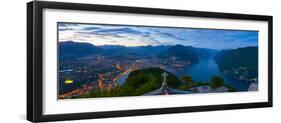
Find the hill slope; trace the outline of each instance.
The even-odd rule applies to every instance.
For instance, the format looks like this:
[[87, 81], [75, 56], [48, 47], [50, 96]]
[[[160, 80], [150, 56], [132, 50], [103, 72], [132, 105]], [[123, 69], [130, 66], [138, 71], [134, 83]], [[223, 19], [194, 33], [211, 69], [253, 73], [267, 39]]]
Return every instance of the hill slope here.
[[66, 41], [68, 42], [60, 42], [59, 45], [59, 59], [62, 60], [69, 59], [82, 58], [88, 55], [95, 54], [99, 53], [103, 51], [104, 50], [100, 48], [93, 45], [89, 43], [81, 43], [70, 41]]
[[197, 63], [199, 62], [199, 58], [198, 55], [191, 50], [190, 47], [188, 47], [181, 45], [176, 45], [169, 48], [169, 49], [163, 52], [158, 55], [159, 58], [168, 58], [175, 57], [179, 60], [190, 61], [193, 63]]
[[224, 50], [219, 52], [214, 58], [214, 59], [218, 65], [219, 68], [221, 72], [235, 79], [250, 81], [250, 79], [252, 79], [257, 78], [258, 74], [258, 47], [246, 47], [244, 48], [240, 48], [232, 50]]
[[[163, 69], [159, 68], [147, 68], [149, 69], [144, 69], [138, 70], [131, 72], [126, 80], [125, 84], [123, 85], [119, 94], [120, 96], [135, 95], [140, 95], [154, 90], [160, 88], [163, 80], [163, 78], [161, 75], [164, 71]], [[173, 74], [166, 71], [168, 74], [167, 78], [168, 84], [169, 87], [174, 88], [180, 88], [178, 87], [182, 84], [180, 80]]]

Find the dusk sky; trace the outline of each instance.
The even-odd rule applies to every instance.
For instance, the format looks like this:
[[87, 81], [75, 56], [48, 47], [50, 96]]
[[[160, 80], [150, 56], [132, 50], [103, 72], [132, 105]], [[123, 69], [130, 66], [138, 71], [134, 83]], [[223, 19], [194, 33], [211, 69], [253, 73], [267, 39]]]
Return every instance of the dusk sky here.
[[63, 23], [59, 23], [58, 28], [59, 34], [59, 38], [58, 36], [60, 42], [65, 41], [86, 42], [91, 43], [95, 45], [112, 45], [135, 46], [145, 46], [150, 45], [154, 46], [163, 45], [174, 45], [178, 44], [202, 48], [209, 48], [221, 50], [222, 49], [232, 49], [240, 47], [253, 46], [258, 46], [258, 32], [254, 31], [215, 30], [207, 29], [200, 29], [178, 28], [171, 28], [136, 26], [109, 25], [91, 24], [83, 24]]

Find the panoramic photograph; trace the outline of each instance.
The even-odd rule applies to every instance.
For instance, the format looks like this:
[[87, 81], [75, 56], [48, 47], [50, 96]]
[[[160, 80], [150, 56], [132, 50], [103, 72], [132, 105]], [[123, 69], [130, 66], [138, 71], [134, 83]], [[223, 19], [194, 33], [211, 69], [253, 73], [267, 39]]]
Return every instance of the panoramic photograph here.
[[57, 28], [58, 34], [58, 66], [57, 70], [58, 76], [58, 82], [57, 99], [64, 99], [99, 98], [112, 97], [141, 96], [166, 95], [189, 94], [220, 93], [229, 93], [258, 91], [258, 31], [240, 30], [207, 29], [199, 28], [175, 27], [168, 27], [137, 25], [123, 25], [101, 24], [58, 22]]

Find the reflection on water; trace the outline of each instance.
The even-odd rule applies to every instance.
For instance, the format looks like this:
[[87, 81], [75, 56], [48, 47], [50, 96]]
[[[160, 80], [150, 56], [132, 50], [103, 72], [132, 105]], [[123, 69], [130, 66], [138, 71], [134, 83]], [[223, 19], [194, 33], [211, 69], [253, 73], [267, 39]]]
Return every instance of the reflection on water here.
[[198, 63], [187, 67], [181, 70], [172, 70], [171, 72], [175, 73], [178, 77], [180, 77], [184, 75], [187, 75], [192, 76], [193, 81], [198, 82], [206, 82], [210, 80], [211, 78], [212, 77], [216, 75], [220, 76], [223, 78], [225, 83], [234, 87], [235, 88], [239, 91], [244, 91], [248, 90], [250, 83], [250, 82], [234, 80], [229, 78], [225, 76], [220, 73], [217, 65], [212, 58], [208, 60], [205, 60], [201, 61]]
[[[247, 91], [249, 87], [250, 83], [250, 82], [234, 80], [229, 78], [225, 76], [220, 73], [217, 65], [212, 58], [208, 60], [203, 60], [198, 63], [181, 69], [167, 68], [168, 71], [173, 73], [179, 77], [180, 78], [185, 75], [193, 76], [192, 77], [193, 81], [196, 82], [208, 82], [211, 78], [212, 77], [216, 75], [221, 76], [224, 80], [225, 83], [234, 87], [236, 90], [241, 91]], [[121, 77], [117, 82], [120, 85], [124, 84], [127, 77], [128, 77], [129, 73]]]
[[119, 85], [123, 85], [125, 83], [126, 79], [130, 73], [131, 72], [127, 72], [126, 74], [122, 76], [117, 80], [117, 84]]

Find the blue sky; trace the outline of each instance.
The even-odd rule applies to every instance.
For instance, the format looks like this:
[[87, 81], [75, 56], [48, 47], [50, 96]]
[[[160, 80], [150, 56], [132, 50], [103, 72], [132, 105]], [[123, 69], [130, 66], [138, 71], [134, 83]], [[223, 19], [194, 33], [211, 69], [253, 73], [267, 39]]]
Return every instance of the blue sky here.
[[258, 46], [258, 32], [254, 31], [223, 30], [200, 29], [180, 28], [155, 27], [135, 26], [109, 25], [89, 24], [59, 23], [58, 27], [59, 35], [59, 42], [67, 41], [86, 42], [91, 43], [95, 45], [121, 45], [130, 47], [131, 46], [145, 46], [150, 45], [154, 46], [163, 45], [174, 45], [179, 44], [189, 46], [204, 48], [209, 48], [221, 50], [222, 49], [232, 49], [240, 47], [254, 46]]

